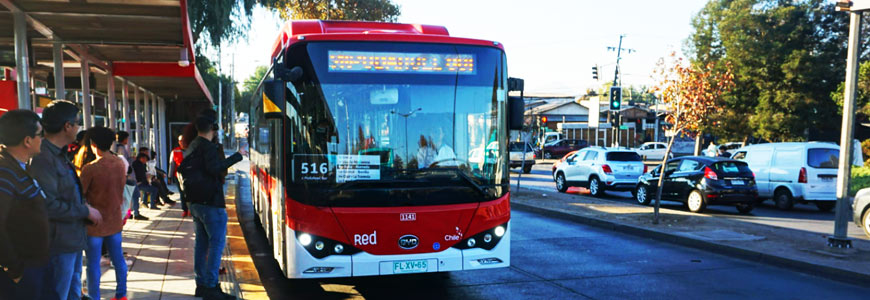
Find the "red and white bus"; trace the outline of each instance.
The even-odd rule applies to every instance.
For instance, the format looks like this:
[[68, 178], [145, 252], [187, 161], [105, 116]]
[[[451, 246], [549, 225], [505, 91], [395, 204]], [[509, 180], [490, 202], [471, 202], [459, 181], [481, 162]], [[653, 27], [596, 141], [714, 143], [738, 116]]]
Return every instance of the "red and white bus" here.
[[364, 22], [309, 21], [288, 22], [273, 48], [272, 64], [251, 101], [249, 133], [252, 189], [255, 209], [273, 247], [274, 257], [288, 278], [342, 277], [467, 270], [507, 267], [510, 263], [510, 205], [507, 143], [510, 128], [521, 126], [523, 100], [508, 96], [509, 84], [520, 86], [508, 78], [504, 50], [499, 42], [450, 37], [444, 26]]

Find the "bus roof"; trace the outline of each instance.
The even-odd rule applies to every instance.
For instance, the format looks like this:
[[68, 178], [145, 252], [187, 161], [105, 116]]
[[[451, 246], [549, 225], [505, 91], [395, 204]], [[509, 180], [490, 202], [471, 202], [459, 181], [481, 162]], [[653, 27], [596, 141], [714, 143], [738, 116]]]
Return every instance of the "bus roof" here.
[[382, 41], [461, 44], [487, 46], [496, 47], [503, 50], [503, 46], [497, 42], [465, 38], [451, 37], [445, 26], [414, 24], [390, 23], [357, 21], [297, 20], [286, 22], [273, 45], [271, 55], [272, 61], [284, 49], [304, 39], [308, 41], [315, 40], [344, 41]]

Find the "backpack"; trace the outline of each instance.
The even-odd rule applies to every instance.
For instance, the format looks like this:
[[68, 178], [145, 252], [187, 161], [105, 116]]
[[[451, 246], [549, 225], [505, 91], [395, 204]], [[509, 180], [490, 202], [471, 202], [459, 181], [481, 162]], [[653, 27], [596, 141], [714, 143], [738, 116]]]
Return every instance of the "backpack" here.
[[180, 185], [185, 193], [186, 200], [190, 203], [212, 205], [216, 197], [216, 193], [223, 193], [223, 188], [218, 179], [211, 175], [205, 172], [204, 146], [200, 145], [184, 158], [178, 168]]

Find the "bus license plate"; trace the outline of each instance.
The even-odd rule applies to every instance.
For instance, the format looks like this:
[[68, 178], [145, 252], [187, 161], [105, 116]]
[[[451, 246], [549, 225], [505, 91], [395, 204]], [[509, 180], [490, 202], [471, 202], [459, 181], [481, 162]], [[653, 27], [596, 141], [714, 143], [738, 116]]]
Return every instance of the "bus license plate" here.
[[393, 273], [396, 274], [411, 273], [428, 272], [428, 260], [411, 260], [409, 261], [399, 261], [393, 262]]
[[732, 185], [745, 185], [745, 182], [742, 180], [733, 180], [731, 181]]

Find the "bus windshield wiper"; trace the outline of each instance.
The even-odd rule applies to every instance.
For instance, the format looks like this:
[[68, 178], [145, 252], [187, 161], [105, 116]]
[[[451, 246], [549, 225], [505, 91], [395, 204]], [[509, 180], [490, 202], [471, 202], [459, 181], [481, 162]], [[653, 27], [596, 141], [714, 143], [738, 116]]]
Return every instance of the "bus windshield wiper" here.
[[417, 173], [431, 172], [442, 171], [446, 171], [454, 173], [459, 177], [463, 179], [473, 188], [482, 194], [482, 195], [486, 195], [486, 188], [482, 187], [476, 180], [467, 174], [463, 171], [457, 168], [431, 168], [427, 169], [422, 169], [416, 172]]

